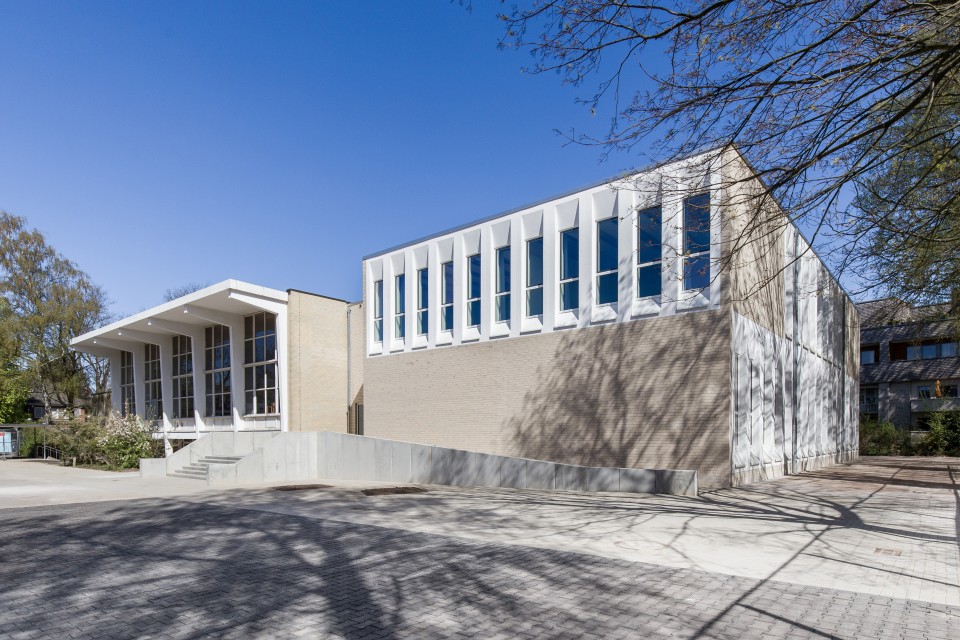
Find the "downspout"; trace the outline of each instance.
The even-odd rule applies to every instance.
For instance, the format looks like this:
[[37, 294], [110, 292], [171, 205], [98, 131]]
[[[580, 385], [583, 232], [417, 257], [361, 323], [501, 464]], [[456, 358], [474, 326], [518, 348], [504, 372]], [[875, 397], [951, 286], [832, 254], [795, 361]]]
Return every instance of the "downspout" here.
[[844, 461], [846, 453], [846, 422], [847, 400], [847, 378], [846, 374], [847, 364], [846, 324], [847, 316], [847, 299], [845, 295], [843, 298], [841, 344], [842, 353], [841, 380], [840, 417], [841, 450], [840, 452], [841, 462]]
[[799, 291], [800, 259], [798, 255], [799, 249], [799, 231], [796, 230], [794, 246], [793, 308], [793, 361], [792, 390], [792, 465], [791, 470], [792, 474], [797, 474], [797, 457], [798, 419], [798, 391], [799, 387], [798, 380], [799, 334]]

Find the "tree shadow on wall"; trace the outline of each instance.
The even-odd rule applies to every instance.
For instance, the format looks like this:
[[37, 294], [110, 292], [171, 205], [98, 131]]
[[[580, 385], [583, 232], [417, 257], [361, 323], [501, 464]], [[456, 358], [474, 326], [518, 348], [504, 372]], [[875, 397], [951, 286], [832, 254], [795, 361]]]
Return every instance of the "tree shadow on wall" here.
[[701, 485], [710, 486], [722, 473], [729, 477], [730, 339], [729, 313], [704, 312], [575, 330], [563, 334], [550, 359], [537, 369], [537, 381], [525, 394], [521, 413], [508, 420], [505, 426], [514, 451], [524, 457], [591, 466], [694, 469], [701, 471]]

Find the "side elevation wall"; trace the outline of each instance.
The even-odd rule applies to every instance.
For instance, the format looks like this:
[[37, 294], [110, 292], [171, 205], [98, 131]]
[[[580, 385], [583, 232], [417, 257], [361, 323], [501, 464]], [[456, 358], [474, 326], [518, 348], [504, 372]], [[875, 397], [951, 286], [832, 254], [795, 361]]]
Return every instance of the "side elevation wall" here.
[[697, 469], [701, 490], [730, 485], [730, 312], [707, 311], [449, 347], [370, 357], [365, 360], [365, 435], [497, 454], [592, 466]]
[[291, 290], [288, 303], [289, 341], [289, 353], [286, 371], [289, 383], [290, 404], [288, 416], [288, 431], [328, 431], [347, 432], [348, 422], [347, 372], [348, 360], [347, 337], [347, 302]]

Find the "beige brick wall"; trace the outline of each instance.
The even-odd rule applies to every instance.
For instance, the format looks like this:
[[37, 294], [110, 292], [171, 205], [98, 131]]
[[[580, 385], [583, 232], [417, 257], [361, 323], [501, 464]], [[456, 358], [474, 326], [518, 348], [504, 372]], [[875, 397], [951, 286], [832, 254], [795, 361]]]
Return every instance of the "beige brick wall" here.
[[722, 262], [725, 269], [722, 300], [737, 312], [778, 336], [784, 337], [785, 299], [785, 280], [782, 272], [785, 264], [784, 234], [790, 225], [779, 206], [766, 190], [737, 152], [731, 149], [724, 153], [721, 166], [721, 179], [723, 183]]
[[347, 305], [350, 328], [350, 355], [349, 394], [351, 399], [348, 431], [353, 434], [355, 430], [357, 405], [363, 403], [363, 375], [365, 356], [365, 334], [364, 305], [360, 302]]
[[720, 310], [399, 354], [366, 358], [364, 369], [366, 435], [500, 454], [598, 466], [698, 469], [702, 490], [730, 485], [730, 312]]
[[347, 302], [291, 290], [289, 294], [288, 309], [288, 357], [287, 370], [289, 390], [288, 427], [290, 431], [329, 431], [346, 432], [348, 424], [347, 407]]

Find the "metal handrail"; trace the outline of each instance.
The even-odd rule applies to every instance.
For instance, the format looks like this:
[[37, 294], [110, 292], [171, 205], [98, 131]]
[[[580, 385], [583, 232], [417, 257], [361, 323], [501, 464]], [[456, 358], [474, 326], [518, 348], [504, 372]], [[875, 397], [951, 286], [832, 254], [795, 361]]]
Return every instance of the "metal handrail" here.
[[43, 452], [43, 459], [53, 458], [58, 460], [62, 460], [62, 453], [60, 450], [48, 445], [39, 445], [39, 449]]

